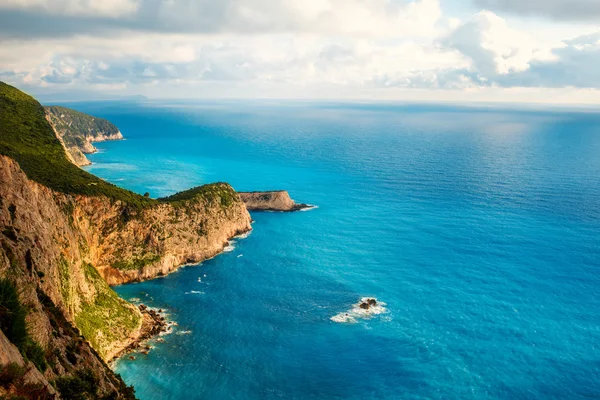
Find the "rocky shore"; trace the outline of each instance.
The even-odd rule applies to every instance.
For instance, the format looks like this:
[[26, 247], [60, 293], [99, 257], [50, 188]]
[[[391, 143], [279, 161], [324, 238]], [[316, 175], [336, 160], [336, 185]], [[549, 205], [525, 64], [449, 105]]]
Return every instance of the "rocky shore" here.
[[148, 344], [148, 341], [161, 334], [169, 331], [172, 329], [171, 325], [164, 316], [162, 310], [154, 310], [141, 303], [138, 307], [143, 317], [142, 323], [140, 329], [132, 339], [128, 346], [118, 353], [113, 356], [109, 361], [112, 362], [124, 355], [139, 351], [144, 354], [148, 354], [151, 348]]
[[284, 190], [277, 191], [265, 191], [243, 192], [238, 192], [239, 196], [246, 206], [249, 211], [270, 211], [289, 212], [298, 211], [314, 207], [314, 206], [302, 203], [297, 203], [293, 200], [291, 198], [288, 192]]

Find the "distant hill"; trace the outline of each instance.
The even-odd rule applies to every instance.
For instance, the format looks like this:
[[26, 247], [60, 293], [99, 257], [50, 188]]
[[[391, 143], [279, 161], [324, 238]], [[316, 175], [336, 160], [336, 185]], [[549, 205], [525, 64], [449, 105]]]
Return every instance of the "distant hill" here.
[[94, 117], [84, 113], [60, 106], [44, 106], [47, 119], [50, 123], [72, 158], [74, 163], [79, 166], [89, 165], [90, 161], [86, 158], [85, 154], [90, 154], [98, 151], [91, 143], [109, 140], [119, 140], [124, 138], [118, 128], [110, 122], [104, 119]]

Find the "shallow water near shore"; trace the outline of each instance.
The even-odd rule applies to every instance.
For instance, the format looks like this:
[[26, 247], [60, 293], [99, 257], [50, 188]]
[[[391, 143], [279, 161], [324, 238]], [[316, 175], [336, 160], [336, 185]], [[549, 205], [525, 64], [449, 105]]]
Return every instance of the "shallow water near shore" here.
[[[182, 103], [176, 104], [86, 103], [69, 106], [113, 121], [128, 140], [96, 144], [100, 152], [89, 157], [95, 164], [85, 169], [125, 188], [159, 197], [203, 183], [225, 180], [241, 191], [287, 189], [295, 200], [319, 206], [312, 211], [292, 213], [253, 213], [254, 231], [248, 237], [236, 239], [229, 251], [197, 266], [185, 267], [166, 277], [115, 288], [120, 295], [167, 311], [178, 324], [149, 354], [118, 360], [116, 369], [142, 400], [175, 399], [431, 399], [579, 399], [600, 397], [600, 115], [591, 113], [462, 109], [449, 107], [286, 103]], [[331, 318], [350, 311], [365, 296], [386, 303], [381, 313], [353, 315], [354, 322]]]

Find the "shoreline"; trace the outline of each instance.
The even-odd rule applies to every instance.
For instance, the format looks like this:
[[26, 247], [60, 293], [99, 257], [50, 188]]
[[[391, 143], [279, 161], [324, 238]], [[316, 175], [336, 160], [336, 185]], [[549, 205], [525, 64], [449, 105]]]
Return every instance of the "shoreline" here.
[[107, 363], [113, 370], [115, 362], [124, 357], [139, 350], [147, 355], [151, 348], [147, 343], [150, 340], [162, 334], [170, 331], [173, 324], [164, 317], [162, 309], [156, 310], [142, 303], [137, 306], [138, 310], [141, 312], [143, 320], [140, 328], [137, 333], [126, 346], [113, 355], [107, 360]]
[[[138, 308], [142, 315], [142, 324], [139, 329], [121, 349], [109, 357], [106, 361], [109, 366], [114, 370], [114, 364], [120, 359], [128, 355], [139, 351], [143, 354], [148, 354], [151, 349], [147, 342], [163, 334], [172, 332], [173, 321], [167, 320], [162, 309], [156, 309], [148, 306], [142, 303], [138, 305], [120, 296], [118, 297]], [[208, 257], [201, 261], [192, 263], [184, 263], [178, 266], [167, 274], [163, 275], [158, 275], [152, 278], [136, 281], [126, 282], [116, 286], [143, 282], [165, 277], [181, 268], [193, 266], [199, 266], [204, 262], [212, 259], [222, 254], [226, 253], [225, 249], [231, 244], [231, 240], [236, 239], [243, 239], [251, 234], [252, 228], [244, 232], [237, 233], [227, 241], [227, 245], [224, 245], [222, 249], [212, 256]]]

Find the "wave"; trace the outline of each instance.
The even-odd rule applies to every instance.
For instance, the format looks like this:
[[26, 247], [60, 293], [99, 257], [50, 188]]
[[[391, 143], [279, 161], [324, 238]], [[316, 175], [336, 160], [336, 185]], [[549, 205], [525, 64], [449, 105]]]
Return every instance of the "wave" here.
[[299, 211], [303, 212], [312, 210], [317, 209], [320, 207], [316, 205], [308, 205], [308, 206], [299, 210]]
[[200, 291], [192, 290], [188, 292], [185, 292], [185, 294], [204, 294], [204, 292]]
[[361, 319], [369, 319], [374, 316], [384, 314], [388, 312], [388, 308], [384, 307], [388, 304], [379, 301], [373, 297], [362, 297], [358, 303], [354, 304], [350, 310], [340, 313], [330, 318], [331, 321], [339, 323], [357, 323]]
[[248, 237], [252, 234], [252, 230], [249, 231], [235, 236], [234, 235], [234, 239], [244, 239]]
[[176, 335], [183, 335], [190, 334], [193, 332], [190, 330], [183, 330], [185, 331], [180, 331], [176, 332]]
[[240, 254], [236, 257], [238, 258], [243, 257], [243, 254]]
[[223, 252], [231, 252], [235, 250], [235, 248], [234, 243], [236, 242], [230, 241], [228, 245], [223, 250]]

